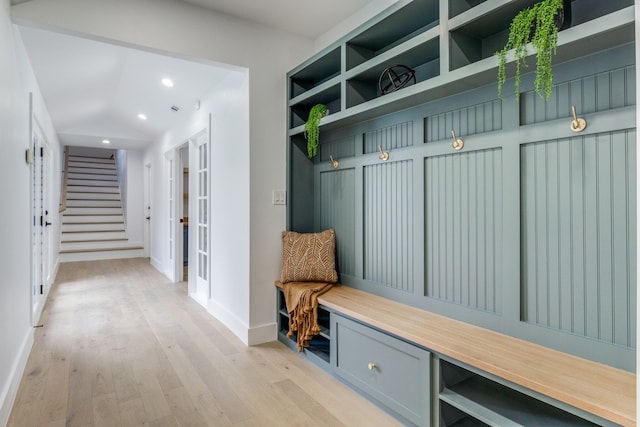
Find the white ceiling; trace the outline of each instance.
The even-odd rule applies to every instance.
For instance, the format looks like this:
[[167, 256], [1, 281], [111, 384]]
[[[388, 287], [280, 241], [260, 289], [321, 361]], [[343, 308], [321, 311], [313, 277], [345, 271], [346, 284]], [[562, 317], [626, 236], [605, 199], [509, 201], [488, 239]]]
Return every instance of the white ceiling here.
[[242, 18], [251, 21], [279, 29], [308, 38], [315, 39], [343, 20], [368, 4], [373, 0], [265, 0], [179, 0], [181, 1]]
[[[212, 90], [218, 81], [229, 71], [225, 69], [86, 39], [38, 29], [23, 27], [20, 31], [42, 94], [61, 142], [68, 145], [75, 145], [104, 147], [101, 141], [106, 138], [112, 141], [108, 148], [142, 148], [162, 133], [181, 115], [193, 112], [196, 100]], [[164, 87], [161, 83], [163, 77], [170, 77], [175, 83], [173, 88]], [[148, 118], [145, 122], [137, 118], [138, 113], [144, 113]], [[177, 113], [170, 109], [175, 105], [180, 109]]]
[[[192, 62], [138, 50], [29, 27], [20, 27], [20, 32], [46, 105], [62, 144], [101, 147], [106, 147], [100, 142], [106, 138], [112, 141], [108, 148], [125, 148], [142, 149], [171, 126], [180, 115], [193, 111], [196, 101], [212, 90], [229, 70], [207, 64]], [[324, 0], [320, 2], [308, 0], [177, 0], [213, 10], [310, 38], [315, 38], [374, 0]], [[176, 85], [171, 89], [163, 87], [159, 81], [164, 77], [171, 77]], [[138, 113], [145, 113], [149, 119], [143, 122], [136, 117]], [[181, 109], [176, 113], [170, 109], [175, 105]], [[12, 0], [12, 4], [20, 3], [24, 0]]]

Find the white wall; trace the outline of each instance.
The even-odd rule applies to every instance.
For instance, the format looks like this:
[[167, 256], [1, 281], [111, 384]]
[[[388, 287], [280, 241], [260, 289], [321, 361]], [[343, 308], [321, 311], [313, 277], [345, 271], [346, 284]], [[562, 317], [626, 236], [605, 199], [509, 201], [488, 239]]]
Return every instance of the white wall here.
[[[177, 124], [147, 151], [143, 163], [152, 163], [153, 180], [156, 185], [152, 196], [153, 228], [154, 241], [168, 242], [168, 190], [165, 154], [176, 149], [204, 129], [208, 129], [211, 116], [210, 136], [211, 162], [210, 166], [211, 226], [210, 242], [211, 298], [206, 305], [207, 309], [246, 342], [251, 329], [249, 307], [250, 292], [249, 288], [251, 267], [250, 262], [250, 192], [249, 83], [248, 70], [239, 70], [230, 72], [210, 94], [201, 101], [201, 108]], [[160, 263], [167, 269], [173, 268], [168, 263], [168, 246], [155, 244], [151, 251], [154, 258], [164, 260]], [[196, 178], [195, 171], [190, 171], [190, 176]]]
[[144, 207], [144, 188], [143, 184], [144, 180], [143, 152], [139, 150], [127, 150], [126, 163], [126, 177], [125, 194], [122, 195], [123, 199], [123, 204], [127, 205], [126, 214], [126, 233], [130, 243], [144, 245], [144, 218], [145, 214]]
[[[249, 72], [249, 122], [240, 129], [225, 132], [243, 132], [249, 139], [249, 145], [240, 145], [238, 140], [228, 139], [221, 154], [229, 150], [245, 150], [247, 154], [234, 160], [242, 169], [234, 171], [235, 179], [224, 178], [226, 183], [232, 183], [226, 203], [237, 207], [235, 211], [229, 210], [219, 221], [232, 217], [232, 224], [218, 223], [215, 228], [237, 232], [234, 238], [223, 243], [233, 246], [234, 257], [227, 263], [221, 277], [233, 276], [217, 282], [215, 304], [221, 317], [223, 312], [237, 321], [229, 325], [247, 344], [276, 339], [274, 291], [273, 282], [279, 275], [281, 246], [280, 233], [285, 228], [285, 208], [271, 205], [271, 190], [285, 188], [286, 90], [286, 72], [313, 52], [313, 42], [278, 31], [205, 10], [185, 3], [163, 0], [108, 1], [104, 0], [34, 0], [13, 7], [12, 14], [23, 24], [30, 22], [74, 33], [83, 33], [99, 39], [171, 53], [183, 58], [198, 58], [247, 68]], [[163, 196], [162, 163], [158, 152], [149, 153], [155, 188], [152, 228], [153, 242], [165, 242], [162, 224], [164, 207], [157, 197]], [[161, 270], [166, 269], [166, 245], [154, 243], [151, 254], [152, 262]]]
[[[31, 245], [30, 168], [24, 161], [25, 151], [30, 144], [29, 115], [29, 91], [34, 93], [34, 112], [39, 119], [53, 155], [53, 168], [60, 168], [59, 145], [50, 125], [50, 120], [38, 91], [35, 79], [27, 60], [21, 40], [9, 18], [9, 0], [1, 0], [0, 5], [0, 91], [0, 178], [0, 199], [11, 202], [10, 208], [2, 209], [0, 219], [0, 234], [4, 243], [0, 247], [0, 270], [2, 277], [0, 288], [0, 425], [6, 424], [33, 338], [30, 291], [31, 283]], [[49, 209], [56, 212], [59, 200], [59, 179], [53, 179], [54, 192]]]
[[[12, 7], [13, 16], [23, 24], [32, 23], [117, 43], [170, 53], [183, 58], [191, 58], [242, 67], [248, 70], [248, 81], [242, 82], [240, 87], [230, 87], [231, 91], [248, 90], [247, 120], [238, 111], [232, 111], [212, 99], [207, 112], [213, 112], [213, 144], [221, 144], [216, 151], [220, 163], [213, 173], [214, 204], [223, 203], [219, 211], [213, 213], [213, 229], [222, 234], [212, 237], [213, 246], [212, 271], [216, 273], [209, 309], [247, 343], [252, 344], [276, 339], [274, 280], [279, 277], [281, 250], [280, 234], [285, 227], [285, 207], [272, 205], [272, 190], [286, 188], [286, 72], [310, 56], [318, 45], [327, 44], [395, 1], [379, 0], [315, 42], [186, 4], [168, 0], [141, 0], [119, 1], [93, 0], [34, 0]], [[164, 151], [180, 144], [199, 130], [195, 124], [202, 120], [201, 115], [195, 113], [191, 124], [182, 124], [182, 129], [174, 129], [157, 142], [155, 148], [145, 154], [144, 164], [151, 163], [153, 177], [152, 238], [151, 259], [154, 266], [165, 273], [173, 267], [167, 265], [168, 253], [165, 223], [167, 219]], [[218, 119], [232, 114], [233, 119], [225, 121]]]
[[125, 217], [125, 224], [127, 224], [127, 211], [128, 203], [127, 196], [128, 184], [129, 178], [127, 172], [127, 150], [118, 149], [115, 153], [116, 167], [118, 177], [120, 194], [123, 212]]

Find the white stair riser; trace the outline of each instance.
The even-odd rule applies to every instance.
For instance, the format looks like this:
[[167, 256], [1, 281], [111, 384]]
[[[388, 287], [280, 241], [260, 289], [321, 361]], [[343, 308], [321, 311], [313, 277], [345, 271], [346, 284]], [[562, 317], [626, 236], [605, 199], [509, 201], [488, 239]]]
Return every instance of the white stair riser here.
[[115, 161], [114, 159], [106, 158], [100, 158], [86, 157], [70, 155], [69, 158], [69, 162], [76, 162], [81, 163], [85, 165], [91, 165], [92, 163], [111, 164], [115, 165]]
[[107, 171], [112, 170], [116, 170], [116, 164], [109, 164], [87, 163], [76, 161], [69, 161], [68, 166], [69, 169], [74, 168], [88, 168], [100, 170], [105, 170]]
[[62, 224], [61, 229], [62, 232], [85, 232], [108, 231], [117, 231], [124, 230], [124, 223], [106, 224], [84, 224]]
[[103, 181], [97, 180], [75, 179], [68, 179], [67, 185], [72, 186], [78, 186], [101, 187], [113, 187], [118, 188], [118, 184], [117, 181]]
[[71, 199], [71, 200], [67, 198], [67, 208], [87, 207], [98, 208], [121, 208], [120, 199], [116, 200], [102, 199], [98, 200], [86, 198], [87, 199]]
[[113, 259], [134, 258], [138, 258], [143, 256], [143, 249], [136, 249], [134, 250], [113, 251], [95, 252], [65, 253], [60, 253], [60, 262], [86, 261], [95, 260]]
[[73, 179], [75, 180], [79, 179], [84, 180], [97, 180], [104, 181], [117, 182], [117, 175], [114, 174], [110, 175], [95, 174], [87, 173], [68, 173], [68, 179]]
[[78, 207], [68, 207], [64, 212], [63, 216], [71, 218], [71, 217], [79, 215], [94, 215], [101, 216], [106, 214], [113, 215], [122, 215], [123, 213], [122, 208], [118, 207], [86, 207], [82, 208]]
[[112, 239], [122, 239], [127, 237], [124, 231], [106, 231], [100, 232], [88, 231], [80, 233], [79, 232], [73, 233], [62, 233], [62, 243], [71, 243], [68, 241], [74, 241], [83, 240], [87, 241], [91, 240]]
[[95, 202], [110, 203], [117, 203], [120, 207], [120, 197], [118, 194], [100, 193], [67, 193], [67, 207], [73, 202], [75, 203], [87, 201]]
[[122, 241], [91, 241], [83, 242], [65, 243], [61, 243], [60, 249], [64, 251], [76, 249], [76, 250], [97, 249], [106, 249], [116, 247], [121, 247], [126, 248], [126, 246], [134, 246], [129, 244], [126, 240]]
[[67, 194], [82, 193], [88, 192], [96, 194], [97, 193], [101, 193], [110, 194], [115, 197], [119, 197], [120, 194], [118, 186], [103, 186], [97, 187], [93, 186], [71, 185], [67, 185]]
[[115, 200], [109, 199], [101, 199], [97, 200], [92, 198], [83, 198], [85, 199], [77, 198], [71, 199], [67, 198], [67, 208], [87, 207], [106, 208], [119, 208], [123, 206], [120, 203], [120, 199]]
[[63, 216], [62, 223], [64, 225], [76, 223], [113, 223], [118, 222], [123, 223], [123, 215], [106, 215], [98, 217], [94, 216], [77, 216], [69, 217]]
[[68, 176], [86, 175], [90, 175], [98, 177], [104, 177], [108, 179], [111, 178], [117, 177], [117, 172], [114, 170], [105, 170], [90, 168], [68, 168]]

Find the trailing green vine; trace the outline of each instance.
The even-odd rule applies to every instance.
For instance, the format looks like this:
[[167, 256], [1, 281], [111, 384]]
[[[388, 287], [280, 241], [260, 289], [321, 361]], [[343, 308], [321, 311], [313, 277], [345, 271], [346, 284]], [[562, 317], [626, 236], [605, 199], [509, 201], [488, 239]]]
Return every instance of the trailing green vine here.
[[498, 96], [502, 98], [503, 87], [506, 80], [506, 55], [509, 50], [514, 49], [515, 63], [516, 69], [514, 82], [516, 97], [519, 97], [522, 68], [527, 66], [526, 59], [528, 53], [526, 47], [529, 41], [536, 50], [537, 60], [536, 67], [535, 92], [546, 100], [551, 94], [553, 85], [552, 58], [555, 54], [557, 47], [558, 27], [555, 21], [556, 14], [563, 9], [563, 0], [543, 0], [528, 8], [524, 9], [518, 13], [511, 23], [508, 40], [502, 50], [495, 52], [499, 60], [497, 83], [498, 83]]
[[310, 159], [317, 155], [319, 144], [319, 124], [321, 119], [327, 115], [328, 110], [325, 104], [316, 104], [310, 109], [309, 116], [304, 126], [304, 130], [303, 134], [307, 141], [308, 156]]

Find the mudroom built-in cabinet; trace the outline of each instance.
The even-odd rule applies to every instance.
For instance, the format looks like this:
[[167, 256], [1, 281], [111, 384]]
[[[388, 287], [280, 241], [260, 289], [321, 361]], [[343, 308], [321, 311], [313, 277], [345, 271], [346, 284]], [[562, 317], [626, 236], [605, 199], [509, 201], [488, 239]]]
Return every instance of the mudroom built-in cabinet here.
[[[503, 97], [498, 97], [496, 81], [498, 60], [493, 54], [505, 44], [510, 22], [518, 11], [534, 4], [534, 0], [402, 0], [288, 73], [287, 229], [307, 233], [333, 228], [336, 234], [336, 261], [341, 285], [618, 369], [634, 373], [636, 356], [636, 84], [633, 0], [571, 0], [571, 25], [559, 32], [557, 53], [553, 60], [553, 92], [547, 101], [534, 92], [534, 61], [528, 62], [518, 95], [513, 92], [513, 79], [507, 80]], [[490, 389], [528, 405], [529, 399], [543, 400], [524, 391], [522, 399], [504, 389], [505, 383], [435, 351], [429, 358], [429, 414], [399, 411], [408, 423], [423, 424], [425, 418], [448, 426], [465, 419], [455, 389]], [[372, 335], [349, 316], [332, 318], [327, 335], [331, 348], [324, 357], [332, 372], [348, 382], [354, 379], [327, 356], [340, 354], [341, 338], [334, 336], [336, 326], [345, 334]], [[303, 130], [310, 108], [319, 103], [326, 104], [330, 112], [321, 122], [319, 155], [309, 160]], [[379, 80], [382, 71], [398, 64], [414, 70], [416, 82], [391, 93], [381, 94]], [[585, 119], [586, 129], [576, 132], [571, 123], [578, 118]], [[570, 416], [566, 425], [582, 425]], [[462, 149], [452, 147], [461, 139]]]

